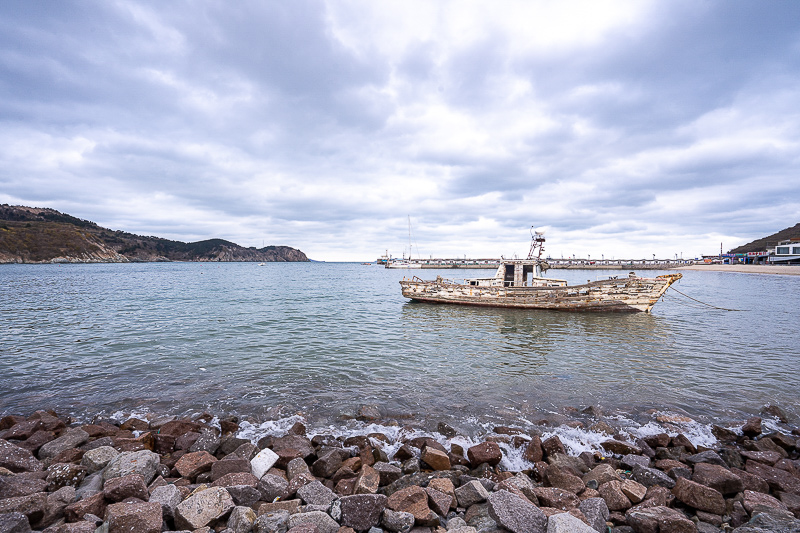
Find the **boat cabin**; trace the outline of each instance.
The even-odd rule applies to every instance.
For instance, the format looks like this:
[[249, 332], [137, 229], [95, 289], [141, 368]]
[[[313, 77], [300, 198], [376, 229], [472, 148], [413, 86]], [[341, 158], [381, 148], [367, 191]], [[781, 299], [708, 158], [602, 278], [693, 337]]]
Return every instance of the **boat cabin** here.
[[566, 286], [567, 282], [563, 280], [546, 278], [542, 276], [543, 262], [546, 270], [546, 263], [538, 259], [527, 259], [525, 260], [506, 260], [501, 263], [494, 277], [490, 278], [477, 278], [466, 280], [467, 284], [473, 286], [533, 287], [555, 287]]

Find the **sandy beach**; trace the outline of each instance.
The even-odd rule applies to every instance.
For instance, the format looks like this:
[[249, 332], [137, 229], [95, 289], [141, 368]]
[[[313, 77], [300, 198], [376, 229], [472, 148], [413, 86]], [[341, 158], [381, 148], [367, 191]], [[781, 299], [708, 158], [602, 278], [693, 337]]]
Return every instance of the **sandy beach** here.
[[678, 270], [692, 270], [713, 271], [742, 273], [765, 274], [792, 275], [800, 275], [800, 265], [788, 265], [784, 266], [774, 265], [753, 265], [749, 264], [737, 265], [713, 264], [697, 264], [678, 268]]

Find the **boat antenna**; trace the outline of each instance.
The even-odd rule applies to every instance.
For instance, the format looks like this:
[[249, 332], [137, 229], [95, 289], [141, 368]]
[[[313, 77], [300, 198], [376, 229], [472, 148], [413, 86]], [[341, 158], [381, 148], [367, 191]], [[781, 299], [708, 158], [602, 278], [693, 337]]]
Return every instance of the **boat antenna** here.
[[530, 250], [527, 259], [530, 260], [534, 259], [541, 260], [541, 255], [544, 250], [544, 241], [545, 243], [544, 231], [536, 231], [534, 226], [532, 226], [530, 232], [531, 230], [531, 236], [532, 238]]

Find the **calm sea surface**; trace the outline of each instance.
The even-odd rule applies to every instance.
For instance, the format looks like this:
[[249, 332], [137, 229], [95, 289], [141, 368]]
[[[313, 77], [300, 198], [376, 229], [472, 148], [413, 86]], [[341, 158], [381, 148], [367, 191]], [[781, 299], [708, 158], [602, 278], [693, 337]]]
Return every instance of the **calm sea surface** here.
[[[797, 416], [800, 394], [800, 277], [687, 271], [676, 287], [693, 298], [738, 312], [703, 308], [670, 290], [651, 314], [611, 315], [478, 308], [412, 303], [401, 296], [398, 281], [407, 275], [457, 277], [485, 276], [488, 271], [404, 271], [354, 264], [161, 263], [157, 264], [0, 265], [0, 414], [22, 413], [48, 407], [82, 417], [137, 409], [178, 414], [205, 410], [260, 419], [301, 413], [310, 423], [327, 424], [355, 415], [362, 405], [376, 405], [386, 418], [425, 426], [444, 421], [465, 431], [485, 423], [525, 424], [590, 406], [631, 418], [650, 409], [686, 413], [700, 422], [741, 420], [770, 402]], [[550, 270], [549, 275], [578, 283], [627, 272]]]

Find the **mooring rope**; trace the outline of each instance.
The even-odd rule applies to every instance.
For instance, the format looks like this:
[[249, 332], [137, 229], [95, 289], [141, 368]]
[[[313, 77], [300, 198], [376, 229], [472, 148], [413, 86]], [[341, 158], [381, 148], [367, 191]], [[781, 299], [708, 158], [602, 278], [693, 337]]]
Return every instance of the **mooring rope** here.
[[670, 286], [670, 290], [671, 289], [685, 297], [698, 303], [715, 309], [727, 311], [743, 311], [738, 309], [731, 309], [719, 307], [703, 302], [685, 294], [678, 290], [673, 287], [675, 286]]

